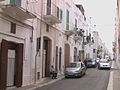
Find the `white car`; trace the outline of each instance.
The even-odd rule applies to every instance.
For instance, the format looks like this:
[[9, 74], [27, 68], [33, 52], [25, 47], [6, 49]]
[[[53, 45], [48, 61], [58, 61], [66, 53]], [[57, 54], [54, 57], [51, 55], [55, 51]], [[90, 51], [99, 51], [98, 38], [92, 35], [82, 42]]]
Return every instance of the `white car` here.
[[106, 59], [102, 59], [99, 61], [98, 68], [99, 69], [109, 69], [110, 71], [111, 67], [110, 62]]

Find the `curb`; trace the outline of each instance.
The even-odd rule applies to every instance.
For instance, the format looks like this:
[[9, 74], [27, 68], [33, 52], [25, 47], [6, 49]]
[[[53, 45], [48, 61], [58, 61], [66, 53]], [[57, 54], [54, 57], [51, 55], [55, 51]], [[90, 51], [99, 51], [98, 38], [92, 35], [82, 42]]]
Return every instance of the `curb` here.
[[113, 71], [111, 71], [110, 74], [109, 82], [108, 85], [107, 90], [113, 90]]
[[[108, 90], [113, 90], [113, 75], [114, 71], [111, 71], [110, 73], [108, 86], [107, 89]], [[114, 63], [116, 62], [112, 62], [111, 68], [114, 68]]]
[[41, 87], [47, 85], [51, 84], [64, 78], [64, 76], [61, 76], [60, 78], [53, 80], [52, 80], [49, 82], [45, 83], [41, 85], [35, 85], [37, 86], [29, 89], [25, 89], [28, 90], [33, 90]]

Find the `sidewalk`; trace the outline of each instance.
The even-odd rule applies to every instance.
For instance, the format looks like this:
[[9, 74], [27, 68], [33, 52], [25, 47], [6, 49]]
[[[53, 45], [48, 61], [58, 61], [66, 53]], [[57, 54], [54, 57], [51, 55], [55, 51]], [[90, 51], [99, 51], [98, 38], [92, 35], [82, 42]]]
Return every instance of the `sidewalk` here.
[[117, 62], [113, 61], [112, 62], [111, 70], [113, 71], [110, 72], [110, 76], [107, 90], [120, 90], [120, 66], [117, 65], [120, 65], [115, 63]]
[[40, 82], [39, 83], [26, 86], [18, 88], [10, 88], [6, 90], [33, 90], [39, 87], [41, 87], [55, 82], [64, 78], [64, 75], [60, 75], [56, 78], [58, 79], [45, 78]]

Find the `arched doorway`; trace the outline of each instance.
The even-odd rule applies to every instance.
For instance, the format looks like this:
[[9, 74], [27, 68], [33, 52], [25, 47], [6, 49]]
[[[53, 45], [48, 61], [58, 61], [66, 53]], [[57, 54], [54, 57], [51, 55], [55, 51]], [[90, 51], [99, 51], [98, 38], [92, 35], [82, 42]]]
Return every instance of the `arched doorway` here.
[[63, 63], [65, 63], [65, 67], [69, 65], [70, 59], [70, 48], [69, 44], [65, 44], [65, 57], [64, 55], [65, 59], [64, 57], [65, 62]]
[[51, 46], [51, 41], [48, 37], [44, 37], [43, 40], [43, 49], [44, 53], [43, 58], [44, 56], [43, 61], [45, 62], [44, 65], [45, 69], [44, 67], [44, 75], [45, 77], [49, 77], [50, 75], [49, 71], [51, 58], [51, 50], [52, 44]]

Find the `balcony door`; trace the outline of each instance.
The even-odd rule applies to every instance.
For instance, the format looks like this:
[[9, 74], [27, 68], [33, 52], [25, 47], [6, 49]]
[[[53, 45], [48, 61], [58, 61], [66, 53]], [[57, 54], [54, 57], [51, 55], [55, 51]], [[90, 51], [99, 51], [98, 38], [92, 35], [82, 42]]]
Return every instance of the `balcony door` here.
[[51, 15], [51, 0], [47, 0], [47, 15]]
[[65, 63], [65, 67], [69, 65], [70, 61], [70, 45], [69, 44], [65, 44], [65, 53], [64, 51], [65, 55], [64, 58], [65, 62], [63, 63]]

